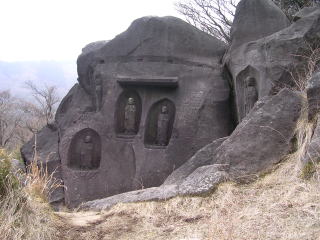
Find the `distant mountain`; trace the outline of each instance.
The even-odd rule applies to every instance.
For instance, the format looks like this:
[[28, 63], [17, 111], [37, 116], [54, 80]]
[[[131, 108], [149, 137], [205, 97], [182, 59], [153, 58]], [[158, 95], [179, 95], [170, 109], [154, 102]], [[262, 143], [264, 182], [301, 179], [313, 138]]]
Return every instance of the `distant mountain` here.
[[77, 81], [76, 62], [60, 61], [62, 62], [54, 61], [34, 61], [12, 62], [6, 62], [0, 61], [0, 91], [9, 90], [15, 96], [28, 97], [28, 91], [25, 86], [25, 81], [31, 81], [40, 87], [45, 85], [50, 86], [55, 86], [58, 88], [58, 92], [61, 98], [62, 98]]

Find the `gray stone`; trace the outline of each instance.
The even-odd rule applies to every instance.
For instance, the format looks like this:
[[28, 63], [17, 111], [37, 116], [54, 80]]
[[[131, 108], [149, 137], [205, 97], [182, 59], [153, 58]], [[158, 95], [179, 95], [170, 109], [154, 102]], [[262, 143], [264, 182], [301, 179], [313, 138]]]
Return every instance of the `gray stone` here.
[[229, 180], [229, 174], [223, 170], [227, 166], [222, 165], [214, 164], [216, 165], [211, 165], [199, 167], [182, 182], [179, 186], [179, 195], [196, 195], [208, 193], [212, 191], [222, 182]]
[[168, 185], [166, 186], [156, 187], [135, 191], [124, 193], [106, 198], [87, 202], [82, 204], [79, 209], [103, 210], [107, 209], [119, 203], [144, 202], [142, 201], [152, 201], [167, 200], [178, 195], [178, 190], [176, 185]]
[[[288, 27], [282, 30], [260, 39], [243, 44], [235, 48], [230, 48], [228, 52], [224, 57], [224, 61], [231, 75], [236, 105], [236, 114], [239, 123], [246, 116], [245, 108], [246, 100], [244, 85], [246, 78], [255, 78], [257, 91], [258, 99], [270, 95], [277, 93], [281, 89], [285, 87], [291, 88], [298, 87], [293, 77], [298, 72], [305, 67], [305, 58], [300, 58], [296, 55], [305, 55], [309, 48], [320, 41], [320, 8], [302, 18]], [[245, 28], [243, 34], [246, 35]], [[237, 41], [236, 36], [233, 41]]]
[[231, 49], [236, 48], [245, 43], [246, 43], [263, 38], [281, 30], [289, 26], [290, 22], [284, 13], [270, 0], [241, 0], [237, 6], [234, 20], [232, 25], [231, 32]]
[[293, 21], [298, 21], [298, 20], [307, 16], [315, 12], [316, 11], [318, 11], [319, 7], [317, 6], [313, 6], [315, 7], [306, 7], [302, 9], [293, 16]]
[[185, 163], [180, 167], [170, 174], [166, 180], [165, 181], [163, 185], [170, 185], [174, 184], [178, 185], [182, 183], [186, 178], [187, 177], [198, 168], [211, 163], [211, 160], [214, 152], [227, 138], [226, 136], [225, 138], [221, 138], [214, 141], [201, 149], [192, 157]]
[[308, 108], [308, 116], [309, 120], [313, 120], [319, 112], [320, 110], [320, 71], [317, 71], [308, 82], [307, 86], [307, 90]]
[[[51, 141], [59, 142], [59, 156], [61, 160], [62, 176], [65, 186], [65, 203], [72, 208], [85, 201], [106, 197], [138, 189], [160, 186], [169, 175], [189, 159], [199, 150], [216, 139], [228, 136], [233, 130], [230, 106], [230, 89], [228, 80], [223, 78], [221, 60], [226, 50], [225, 44], [179, 19], [172, 17], [146, 17], [134, 21], [127, 31], [108, 42], [101, 42], [86, 46], [77, 62], [79, 81], [70, 91], [59, 106], [56, 117], [56, 124], [60, 138]], [[132, 98], [134, 107], [126, 108], [129, 98]], [[48, 146], [43, 146], [41, 151], [47, 151]], [[97, 89], [97, 79], [102, 79]]]
[[287, 89], [283, 89], [276, 95], [268, 99], [261, 107], [250, 112], [246, 117], [230, 136], [215, 152], [212, 159], [212, 164], [220, 164], [229, 166], [228, 172], [230, 177], [238, 181], [242, 180], [246, 181], [258, 174], [265, 172], [271, 169], [287, 155], [291, 149], [291, 141], [294, 136], [298, 120], [301, 114], [301, 110], [303, 105], [303, 97], [298, 93]]
[[302, 159], [302, 163], [305, 164], [310, 162], [313, 163], [319, 163], [320, 161], [320, 121], [318, 118], [316, 126], [313, 133], [311, 140], [312, 141], [308, 144], [306, 153], [305, 154]]

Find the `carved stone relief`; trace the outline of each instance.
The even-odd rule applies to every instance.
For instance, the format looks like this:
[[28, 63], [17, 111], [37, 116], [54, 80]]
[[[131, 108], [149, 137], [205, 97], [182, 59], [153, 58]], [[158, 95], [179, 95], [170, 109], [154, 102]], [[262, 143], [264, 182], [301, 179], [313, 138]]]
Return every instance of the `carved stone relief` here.
[[87, 128], [82, 130], [75, 134], [71, 142], [68, 154], [68, 166], [75, 169], [82, 170], [90, 170], [99, 168], [100, 164], [101, 154], [101, 141], [100, 137], [97, 132], [89, 128]]
[[159, 146], [167, 146], [169, 143], [172, 134], [173, 126], [175, 115], [175, 106], [173, 102], [167, 99], [163, 99], [153, 104], [149, 111], [147, 118], [145, 134], [145, 139], [144, 141], [146, 146], [154, 147]]
[[137, 134], [139, 130], [140, 121], [141, 117], [141, 110], [142, 110], [140, 97], [136, 91], [130, 90], [125, 90], [119, 97], [117, 101], [116, 107], [115, 118], [115, 130], [119, 137], [128, 137], [133, 136]]
[[236, 97], [237, 109], [238, 117], [238, 121], [241, 122], [244, 117], [248, 114], [255, 104], [259, 97], [257, 84], [258, 84], [257, 80], [259, 76], [258, 77], [258, 73], [253, 67], [249, 66], [239, 73], [236, 79], [235, 93]]
[[247, 115], [253, 107], [255, 103], [258, 99], [258, 93], [256, 87], [256, 81], [255, 79], [251, 77], [247, 77], [245, 80], [244, 97], [244, 111], [245, 115]]

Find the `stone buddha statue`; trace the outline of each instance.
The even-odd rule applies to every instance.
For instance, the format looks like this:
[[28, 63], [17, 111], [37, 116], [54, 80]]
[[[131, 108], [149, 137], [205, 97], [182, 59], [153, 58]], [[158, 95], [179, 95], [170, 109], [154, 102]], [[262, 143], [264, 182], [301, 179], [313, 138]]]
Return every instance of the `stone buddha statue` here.
[[124, 132], [127, 134], [135, 134], [136, 130], [136, 108], [134, 98], [129, 97], [127, 103], [125, 107], [124, 126]]
[[88, 169], [92, 167], [93, 159], [93, 152], [94, 148], [92, 138], [90, 135], [86, 135], [83, 140], [83, 142], [81, 145], [80, 160], [80, 164], [79, 164], [81, 169]]
[[168, 136], [169, 118], [169, 114], [167, 106], [163, 105], [161, 108], [161, 110], [158, 116], [157, 129], [157, 135], [156, 144], [160, 146], [166, 146], [167, 144]]
[[256, 86], [256, 82], [254, 78], [250, 77], [247, 77], [245, 80], [244, 99], [244, 116], [246, 116], [250, 111], [251, 110], [258, 99], [258, 94]]

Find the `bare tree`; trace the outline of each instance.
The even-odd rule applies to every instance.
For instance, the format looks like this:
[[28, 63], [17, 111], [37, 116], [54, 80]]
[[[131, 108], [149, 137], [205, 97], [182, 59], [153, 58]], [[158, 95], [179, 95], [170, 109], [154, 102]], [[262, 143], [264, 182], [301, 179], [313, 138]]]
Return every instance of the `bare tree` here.
[[[31, 91], [31, 93], [34, 98], [36, 102], [36, 104], [30, 104], [29, 102], [29, 105], [25, 110], [44, 119], [47, 125], [49, 125], [53, 122], [58, 103], [60, 102], [60, 98], [58, 96], [57, 92], [57, 88], [54, 86], [45, 86], [42, 88], [39, 87], [30, 81], [28, 81], [27, 83], [26, 81], [26, 85]], [[28, 109], [29, 106], [29, 111]]]
[[230, 30], [233, 20], [235, 13], [236, 6], [239, 0], [186, 0], [175, 3], [177, 11], [181, 13], [186, 19], [186, 21], [200, 29], [205, 32], [227, 43], [230, 43]]
[[[240, 0], [181, 0], [175, 3], [177, 11], [181, 13], [186, 19], [186, 21], [205, 32], [227, 43], [231, 42], [230, 34], [230, 30], [232, 25], [235, 13], [236, 7]], [[311, 6], [320, 6], [320, 0], [271, 0], [276, 3], [291, 20], [292, 16], [298, 11], [304, 7]]]
[[22, 119], [23, 119], [18, 107], [17, 99], [13, 98], [10, 93], [9, 91], [3, 91], [1, 92], [0, 93], [0, 148], [6, 148], [10, 146], [11, 145], [15, 145], [16, 132], [17, 132], [20, 126]]

